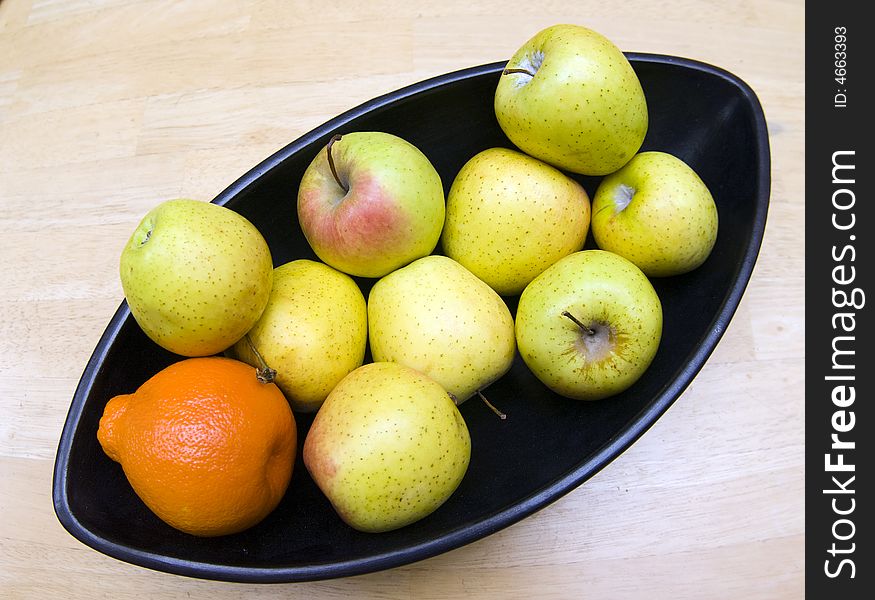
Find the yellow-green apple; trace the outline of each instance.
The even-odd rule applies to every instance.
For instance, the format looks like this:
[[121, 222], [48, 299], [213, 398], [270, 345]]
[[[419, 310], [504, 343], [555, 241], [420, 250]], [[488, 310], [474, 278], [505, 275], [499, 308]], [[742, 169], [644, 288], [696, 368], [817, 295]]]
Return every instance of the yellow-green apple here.
[[455, 178], [448, 194], [446, 220], [441, 240], [445, 254], [457, 261], [502, 295], [518, 295], [528, 283], [557, 260], [584, 247], [590, 221], [590, 203], [588, 195], [581, 185], [557, 169], [518, 151], [502, 148], [490, 148], [475, 155], [461, 169]]
[[120, 257], [120, 278], [127, 302], [136, 321], [149, 337], [167, 350], [185, 356], [206, 356], [224, 351], [240, 339], [259, 318], [267, 303], [272, 284], [273, 266], [269, 247], [257, 228], [240, 214], [219, 205], [188, 199], [167, 200], [153, 208], [137, 226]]
[[602, 180], [594, 197], [592, 225], [594, 239], [600, 248], [620, 254], [634, 263], [649, 276], [656, 277], [676, 275], [688, 272], [700, 266], [710, 254], [716, 241], [718, 226], [718, 214], [715, 202], [707, 186], [690, 166], [675, 156], [662, 152], [645, 152], [637, 155], [625, 166]]
[[374, 361], [396, 362], [418, 370], [431, 377], [453, 395], [459, 404], [497, 380], [510, 369], [516, 350], [513, 318], [502, 298], [485, 283], [455, 261], [445, 256], [433, 255], [420, 259], [380, 279], [373, 287], [368, 298], [368, 321], [370, 346]]
[[314, 480], [344, 521], [358, 531], [381, 532], [397, 529], [426, 517], [447, 500], [462, 481], [470, 460], [471, 445], [469, 433], [463, 418], [447, 392], [436, 382], [422, 373], [396, 363], [377, 362], [364, 365], [346, 376], [332, 391], [317, 414], [306, 437], [303, 449], [304, 463]]
[[380, 277], [416, 259], [430, 254], [438, 242], [445, 215], [445, 200], [441, 179], [427, 157], [416, 147], [400, 137], [382, 132], [355, 132], [333, 137], [308, 166], [300, 183], [297, 200], [298, 217], [303, 233], [318, 257], [330, 266], [352, 275], [373, 278]]
[[648, 278], [632, 263], [618, 255], [601, 250], [586, 250], [571, 255], [557, 262], [532, 282], [521, 295], [516, 316], [516, 337], [521, 356], [538, 379], [559, 395], [582, 400], [597, 400], [622, 392], [640, 378], [654, 358], [660, 341], [662, 329], [662, 310], [660, 301]]
[[520, 47], [507, 64], [496, 89], [494, 107], [499, 124], [509, 139], [526, 153], [566, 170], [587, 175], [603, 175], [619, 169], [639, 150], [648, 128], [648, 112], [644, 93], [637, 75], [623, 53], [610, 41], [599, 33], [578, 25], [560, 24], [542, 30]]
[[363, 294], [351, 277], [319, 262], [299, 259], [275, 268], [269, 301], [261, 317], [244, 337], [233, 348], [236, 357], [254, 366], [275, 370], [274, 379], [296, 412], [316, 412], [329, 393], [340, 380], [363, 363], [367, 340], [367, 308]]

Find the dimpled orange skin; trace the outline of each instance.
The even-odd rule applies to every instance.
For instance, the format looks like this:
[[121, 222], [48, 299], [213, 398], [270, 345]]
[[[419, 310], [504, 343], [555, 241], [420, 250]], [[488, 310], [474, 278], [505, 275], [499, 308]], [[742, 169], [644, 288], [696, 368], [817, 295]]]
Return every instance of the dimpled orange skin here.
[[222, 357], [189, 358], [165, 368], [146, 382], [133, 394], [116, 396], [109, 401], [99, 424], [98, 439], [106, 454], [121, 465], [134, 491], [159, 518], [179, 530], [198, 536], [219, 536], [239, 532], [254, 526], [276, 508], [288, 487], [295, 461], [297, 434], [294, 417], [284, 396], [276, 385], [258, 382], [254, 368], [242, 362]]

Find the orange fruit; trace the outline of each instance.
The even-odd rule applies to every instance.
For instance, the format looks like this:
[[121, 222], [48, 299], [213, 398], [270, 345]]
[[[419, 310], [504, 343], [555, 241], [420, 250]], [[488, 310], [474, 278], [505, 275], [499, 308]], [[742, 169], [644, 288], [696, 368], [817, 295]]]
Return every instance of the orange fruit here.
[[275, 384], [258, 382], [255, 367], [223, 356], [182, 360], [162, 370], [147, 381], [135, 393], [113, 397], [107, 404], [99, 424], [98, 439], [105, 453], [120, 464], [134, 491], [159, 518], [177, 529], [197, 536], [219, 536], [238, 532], [257, 524], [278, 505], [289, 485], [297, 448], [297, 433], [293, 414], [284, 396]]

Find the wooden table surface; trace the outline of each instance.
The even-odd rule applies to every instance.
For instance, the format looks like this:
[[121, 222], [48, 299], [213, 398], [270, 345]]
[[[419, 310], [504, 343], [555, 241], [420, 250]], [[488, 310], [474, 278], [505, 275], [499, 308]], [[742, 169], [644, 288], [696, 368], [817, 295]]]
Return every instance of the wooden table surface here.
[[[264, 1], [0, 0], [0, 333], [0, 598], [82, 597], [337, 598], [799, 598], [803, 588], [803, 304], [804, 14], [801, 0], [627, 0], [623, 2], [483, 0]], [[80, 375], [103, 330], [123, 297], [117, 273], [118, 254], [138, 221], [157, 202], [175, 196], [211, 199], [258, 161], [337, 114], [375, 96], [450, 70], [506, 59], [538, 29], [559, 22], [581, 23], [602, 32], [624, 50], [680, 55], [721, 66], [748, 82], [759, 96], [768, 121], [773, 162], [770, 213], [761, 255], [738, 312], [706, 366], [664, 417], [628, 451], [584, 485], [533, 516], [483, 540], [428, 560], [388, 571], [326, 582], [257, 586], [204, 581], [150, 571], [109, 558], [81, 544], [63, 529], [52, 511], [52, 465], [69, 403]]]

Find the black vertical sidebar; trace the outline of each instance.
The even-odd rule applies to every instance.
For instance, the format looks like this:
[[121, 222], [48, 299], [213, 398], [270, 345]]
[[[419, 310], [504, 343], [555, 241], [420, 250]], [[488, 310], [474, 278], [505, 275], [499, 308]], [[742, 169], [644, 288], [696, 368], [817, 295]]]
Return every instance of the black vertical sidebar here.
[[871, 316], [875, 296], [872, 287], [873, 253], [869, 251], [875, 239], [872, 154], [875, 104], [870, 80], [875, 62], [870, 24], [862, 9], [867, 3], [806, 1], [805, 145], [806, 359], [806, 438], [805, 525], [806, 597], [842, 600], [870, 598], [875, 585], [875, 535], [872, 530], [875, 429], [873, 425], [873, 377], [875, 366], [871, 351], [875, 334]]

